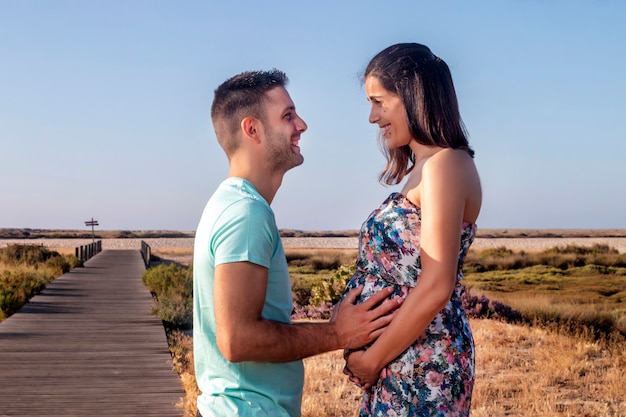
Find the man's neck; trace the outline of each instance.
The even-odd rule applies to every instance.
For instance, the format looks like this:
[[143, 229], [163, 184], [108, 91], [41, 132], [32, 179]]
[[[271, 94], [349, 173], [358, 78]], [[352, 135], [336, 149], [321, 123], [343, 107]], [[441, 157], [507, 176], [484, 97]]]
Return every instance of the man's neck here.
[[259, 194], [271, 205], [272, 202], [276, 194], [282, 183], [283, 175], [265, 173], [263, 174], [255, 172], [251, 170], [236, 170], [231, 167], [228, 177], [233, 177], [242, 178], [250, 182], [256, 189]]

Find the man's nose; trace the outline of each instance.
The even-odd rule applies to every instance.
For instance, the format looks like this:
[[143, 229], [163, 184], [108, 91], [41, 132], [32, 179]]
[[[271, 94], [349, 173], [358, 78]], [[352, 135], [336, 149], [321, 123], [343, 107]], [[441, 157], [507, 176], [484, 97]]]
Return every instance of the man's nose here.
[[296, 126], [299, 132], [303, 132], [307, 130], [308, 127], [305, 121], [300, 117], [298, 117], [298, 120]]

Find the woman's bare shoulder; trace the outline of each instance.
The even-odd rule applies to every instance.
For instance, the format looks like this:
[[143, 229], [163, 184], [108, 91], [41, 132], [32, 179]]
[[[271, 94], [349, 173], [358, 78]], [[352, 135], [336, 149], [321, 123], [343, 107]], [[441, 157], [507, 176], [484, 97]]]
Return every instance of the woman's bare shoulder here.
[[437, 171], [442, 169], [451, 172], [458, 170], [474, 169], [474, 163], [473, 159], [465, 150], [445, 148], [432, 155], [424, 164], [424, 170], [433, 170]]

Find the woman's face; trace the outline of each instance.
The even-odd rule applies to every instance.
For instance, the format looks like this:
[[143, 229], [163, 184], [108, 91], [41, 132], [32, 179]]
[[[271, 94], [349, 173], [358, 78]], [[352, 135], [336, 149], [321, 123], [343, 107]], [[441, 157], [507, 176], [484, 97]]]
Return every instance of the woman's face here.
[[410, 133], [408, 125], [406, 111], [403, 102], [399, 96], [385, 89], [377, 78], [369, 75], [365, 80], [365, 90], [368, 100], [371, 105], [371, 109], [368, 122], [379, 125], [386, 144], [390, 149], [398, 148], [409, 144], [413, 138]]

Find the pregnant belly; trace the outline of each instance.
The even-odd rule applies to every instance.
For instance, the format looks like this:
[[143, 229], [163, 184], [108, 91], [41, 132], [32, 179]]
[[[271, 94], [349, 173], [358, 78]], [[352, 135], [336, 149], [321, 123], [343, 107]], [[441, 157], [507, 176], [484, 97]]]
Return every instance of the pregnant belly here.
[[399, 296], [405, 299], [412, 287], [397, 285], [373, 275], [357, 271], [351, 280], [352, 287], [363, 285], [363, 290], [357, 302], [361, 302], [369, 298], [376, 293], [388, 287], [392, 287], [393, 291], [389, 298], [391, 298]]

